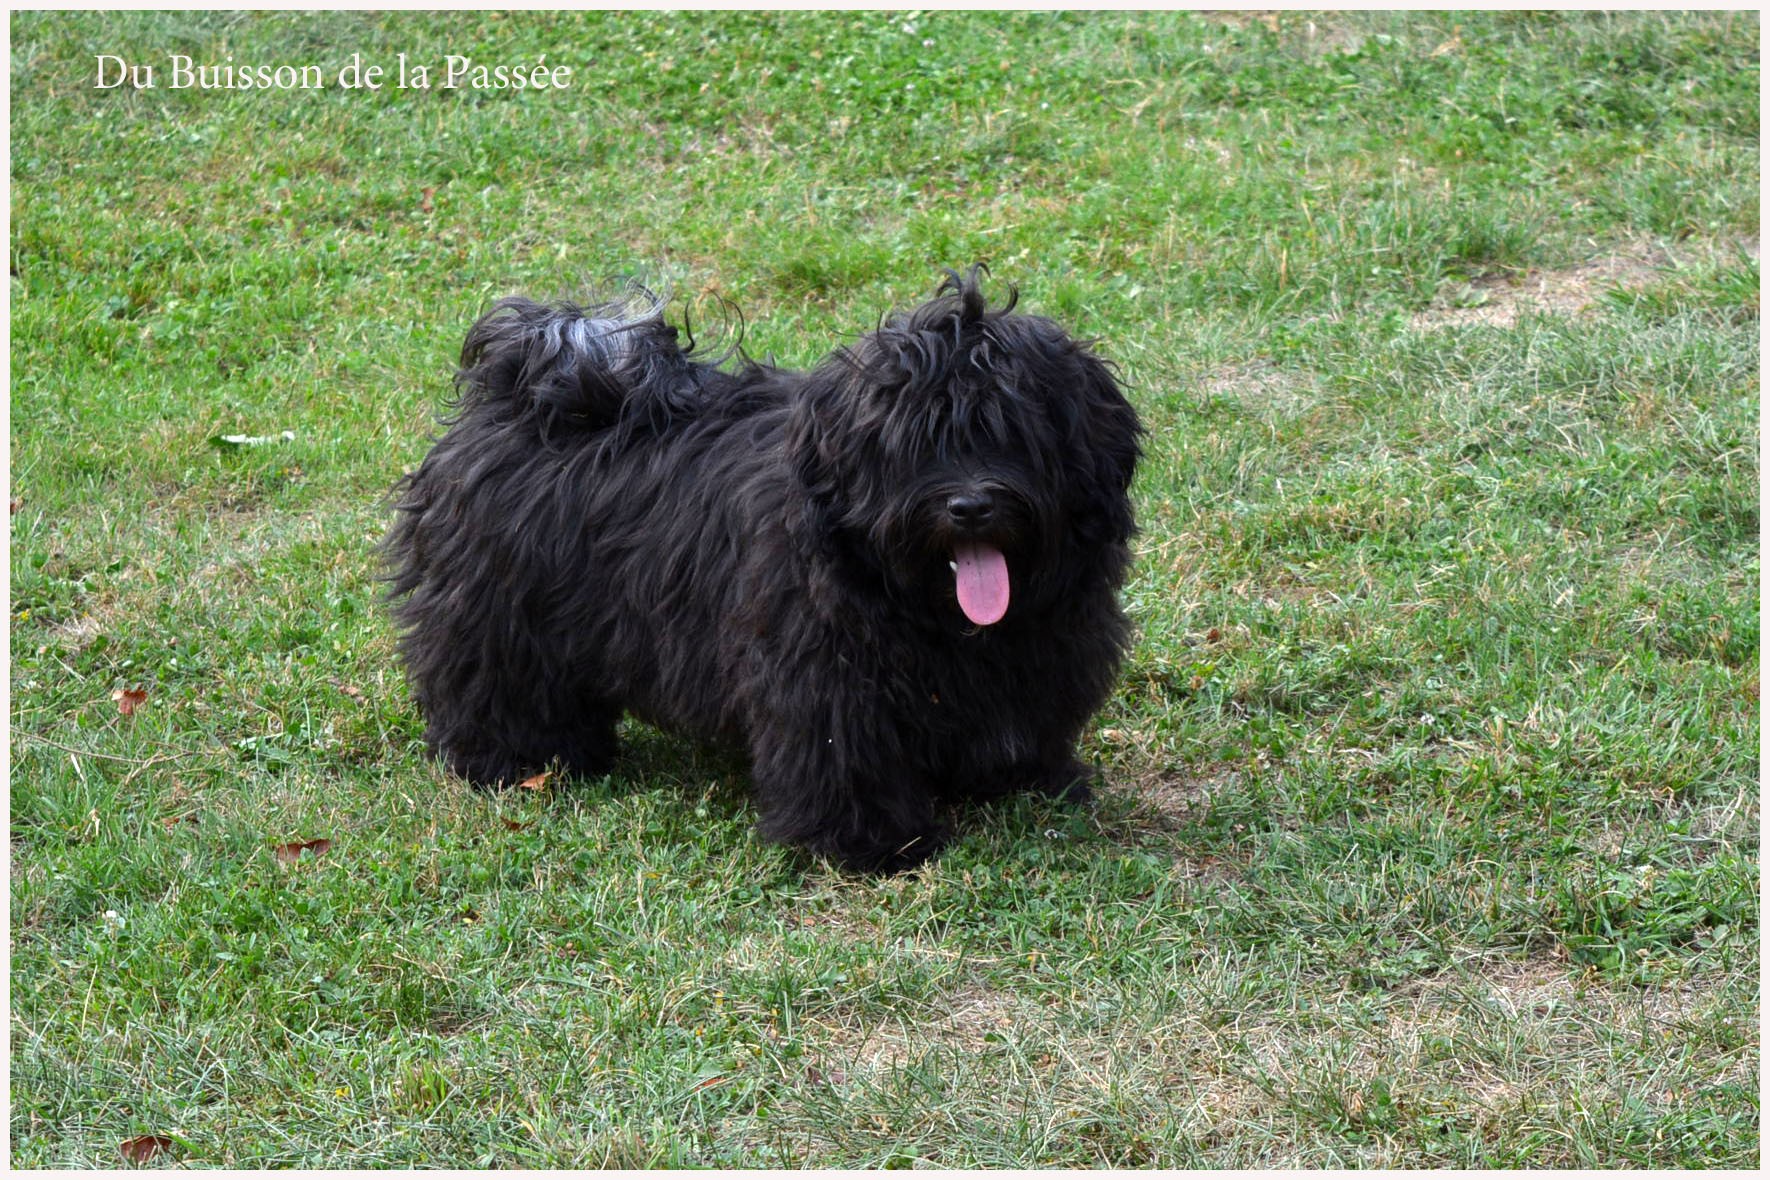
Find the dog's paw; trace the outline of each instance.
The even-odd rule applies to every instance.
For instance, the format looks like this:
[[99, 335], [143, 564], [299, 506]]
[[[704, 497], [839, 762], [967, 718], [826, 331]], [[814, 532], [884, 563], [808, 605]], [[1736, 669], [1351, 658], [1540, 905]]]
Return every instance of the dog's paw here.
[[942, 826], [915, 835], [876, 842], [856, 843], [822, 849], [823, 854], [841, 869], [853, 873], [891, 875], [915, 868], [933, 856], [948, 840], [949, 832]]
[[1072, 758], [1064, 764], [1040, 774], [1034, 783], [1033, 789], [1036, 793], [1068, 805], [1081, 807], [1091, 804], [1094, 796], [1092, 786], [1097, 777], [1096, 769]]
[[432, 752], [450, 772], [479, 790], [494, 791], [510, 787], [527, 779], [537, 768], [531, 768], [511, 755], [497, 751], [470, 750], [432, 745]]
[[1074, 805], [1085, 805], [1093, 799], [1091, 785], [1098, 776], [1095, 768], [1071, 758], [1051, 766], [1023, 763], [968, 780], [963, 785], [949, 788], [952, 795], [978, 802], [988, 802], [1021, 793], [1047, 798]]

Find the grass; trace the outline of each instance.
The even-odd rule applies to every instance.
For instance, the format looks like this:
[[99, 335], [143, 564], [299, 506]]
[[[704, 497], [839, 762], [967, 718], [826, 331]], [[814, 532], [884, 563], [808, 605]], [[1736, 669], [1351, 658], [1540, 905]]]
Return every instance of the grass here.
[[[1758, 23], [1752, 14], [942, 14], [16, 14], [12, 22], [11, 1163], [113, 1167], [136, 1136], [164, 1136], [155, 1160], [203, 1165], [1740, 1166], [1758, 1161]], [[802, 365], [976, 258], [1119, 361], [1151, 435], [1135, 492], [1143, 532], [1126, 603], [1140, 631], [1120, 688], [1085, 743], [1111, 784], [1084, 815], [1024, 800], [975, 812], [938, 862], [902, 879], [853, 879], [756, 840], [742, 770], [635, 724], [617, 775], [492, 798], [461, 787], [424, 760], [373, 575], [387, 487], [420, 457], [466, 324], [496, 293], [562, 291], [636, 264], [669, 281], [708, 336], [730, 338], [721, 300], [745, 309], [747, 349]], [[565, 93], [94, 91], [94, 54], [157, 62], [176, 52], [245, 64], [537, 59], [579, 67]]]

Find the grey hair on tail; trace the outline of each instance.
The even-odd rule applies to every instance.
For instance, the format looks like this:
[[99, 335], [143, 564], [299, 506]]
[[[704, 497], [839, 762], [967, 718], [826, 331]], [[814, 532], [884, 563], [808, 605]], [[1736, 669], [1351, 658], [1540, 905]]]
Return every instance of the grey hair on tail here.
[[596, 429], [609, 426], [637, 412], [654, 419], [687, 410], [700, 384], [700, 369], [678, 341], [678, 330], [665, 322], [665, 298], [637, 283], [630, 283], [619, 298], [587, 306], [568, 302], [543, 303], [519, 295], [499, 299], [471, 328], [464, 343], [456, 383], [460, 408], [500, 405], [517, 412], [539, 414], [550, 428]]

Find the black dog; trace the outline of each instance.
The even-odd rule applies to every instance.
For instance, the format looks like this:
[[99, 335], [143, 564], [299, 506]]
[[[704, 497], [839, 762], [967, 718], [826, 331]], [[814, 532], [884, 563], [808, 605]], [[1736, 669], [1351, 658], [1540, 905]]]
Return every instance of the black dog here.
[[743, 361], [732, 372], [691, 357], [654, 298], [582, 309], [506, 298], [472, 327], [463, 349], [458, 416], [402, 488], [397, 519], [385, 544], [405, 662], [433, 751], [474, 782], [510, 782], [555, 761], [569, 772], [599, 774], [612, 762], [620, 713], [748, 752], [765, 835], [801, 844], [850, 868], [893, 870], [919, 863], [943, 840], [934, 805], [942, 797], [988, 798], [1021, 788], [1085, 799], [1090, 772], [1073, 754], [1080, 730], [1109, 693], [1129, 635], [1117, 601], [1134, 526], [1127, 491], [1139, 453], [1139, 421], [1103, 363], [1049, 319], [986, 306], [976, 268], [950, 276], [932, 301], [881, 326], [804, 374]]

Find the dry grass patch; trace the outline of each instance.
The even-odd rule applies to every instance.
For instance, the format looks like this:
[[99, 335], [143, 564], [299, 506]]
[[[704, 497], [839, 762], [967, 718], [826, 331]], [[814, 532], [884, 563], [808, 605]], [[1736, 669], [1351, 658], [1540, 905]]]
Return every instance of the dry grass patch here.
[[1278, 37], [1285, 50], [1306, 60], [1315, 60], [1332, 55], [1356, 54], [1364, 45], [1370, 35], [1353, 25], [1359, 18], [1354, 14], [1349, 22], [1344, 14], [1282, 10], [1249, 10], [1204, 10], [1197, 13], [1199, 17], [1237, 29], [1243, 29], [1257, 24], [1265, 27]]
[[[1619, 983], [1573, 968], [1558, 954], [1495, 962], [1418, 981], [1398, 994], [1390, 1020], [1393, 1046], [1404, 1049], [1397, 1064], [1428, 1077], [1432, 1071], [1463, 1080], [1472, 1095], [1531, 1096], [1550, 1105], [1565, 1099], [1587, 1104], [1594, 1093], [1619, 1102], [1626, 1096], [1650, 1105], [1668, 1105], [1679, 1100], [1680, 1064], [1666, 1061], [1650, 1075], [1630, 1069], [1630, 1060], [1614, 1051], [1625, 1042], [1676, 1037], [1679, 1031], [1735, 1008], [1739, 999], [1727, 976], [1713, 973], [1650, 985]], [[1434, 1069], [1410, 1047], [1432, 1032], [1460, 1050]], [[1743, 1051], [1710, 1081], [1742, 1081], [1756, 1074], [1756, 1055]]]
[[1234, 401], [1252, 416], [1263, 420], [1293, 416], [1315, 407], [1320, 401], [1320, 391], [1299, 374], [1283, 371], [1260, 359], [1224, 365], [1205, 375], [1198, 385], [1201, 393]]
[[1726, 1004], [1726, 978], [1712, 974], [1640, 986], [1612, 982], [1571, 969], [1561, 957], [1542, 956], [1520, 961], [1506, 961], [1483, 967], [1470, 977], [1461, 979], [1442, 977], [1422, 983], [1416, 991], [1424, 1003], [1455, 1009], [1469, 1003], [1490, 1005], [1508, 1020], [1568, 1021], [1591, 1031], [1620, 1031], [1649, 1024], [1667, 1028], [1685, 1021], [1708, 1018]]
[[77, 616], [54, 624], [49, 632], [61, 643], [76, 652], [84, 651], [98, 636], [114, 624], [118, 616], [114, 597], [87, 603], [87, 609]]
[[885, 1016], [844, 1022], [812, 1021], [820, 1032], [810, 1038], [822, 1046], [830, 1067], [875, 1071], [896, 1068], [912, 1063], [938, 1048], [970, 1056], [988, 1052], [992, 1045], [1025, 1043], [1029, 1027], [1038, 1035], [1050, 1031], [1039, 1027], [1043, 1011], [1026, 1000], [973, 981], [944, 996], [937, 1006], [901, 1010]]
[[[1420, 1162], [1402, 1130], [1422, 1117], [1479, 1140], [1520, 1124], [1559, 1128], [1641, 1107], [1668, 1113], [1698, 1102], [1704, 1089], [1720, 1082], [1747, 1083], [1756, 1075], [1756, 1054], [1743, 1051], [1718, 1072], [1698, 1054], [1663, 1055], [1649, 1068], [1629, 1050], [1645, 1037], [1676, 1044], [1680, 1033], [1738, 1004], [1724, 976], [1637, 989], [1570, 972], [1564, 959], [1548, 956], [1486, 964], [1417, 981], [1378, 1000], [1374, 1011], [1368, 995], [1316, 996], [1296, 1010], [1210, 1028], [1190, 1022], [1169, 1031], [1171, 1051], [1216, 1061], [1221, 1076], [1212, 1084], [1189, 1078], [1202, 1110], [1216, 1095], [1225, 1109], [1252, 1112], [1270, 1129], [1335, 1122], [1358, 1132], [1336, 1148], [1335, 1157], [1366, 1166], [1408, 1166]], [[1579, 1158], [1546, 1149], [1539, 1166], [1577, 1164]], [[1309, 1154], [1295, 1162], [1321, 1164], [1326, 1158]], [[1272, 1146], [1283, 1155], [1282, 1132]]]

